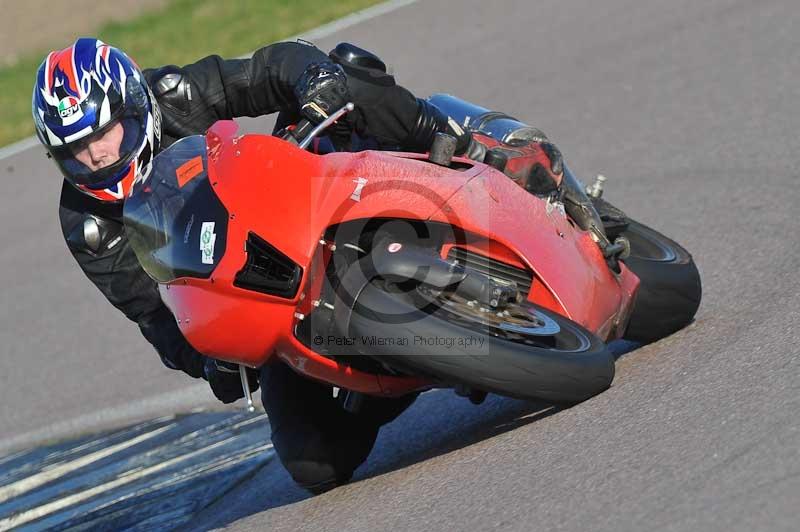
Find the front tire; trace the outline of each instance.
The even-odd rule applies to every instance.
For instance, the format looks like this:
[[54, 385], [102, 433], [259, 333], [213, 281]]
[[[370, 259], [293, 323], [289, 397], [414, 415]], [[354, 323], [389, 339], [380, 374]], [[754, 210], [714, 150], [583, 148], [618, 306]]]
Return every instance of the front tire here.
[[[510, 320], [519, 324], [514, 326], [499, 326], [503, 320], [472, 318], [464, 302], [455, 301], [458, 306], [441, 305], [415, 288], [407, 292], [399, 292], [383, 281], [373, 281], [359, 294], [350, 322], [350, 335], [356, 337], [391, 338], [391, 344], [370, 346], [365, 354], [386, 360], [391, 364], [432, 376], [449, 385], [462, 384], [471, 388], [521, 398], [573, 403], [587, 399], [607, 389], [614, 378], [614, 358], [603, 342], [583, 327], [560, 315], [527, 302], [516, 304]], [[525, 326], [525, 319], [543, 326], [538, 329]], [[439, 345], [430, 339], [443, 339]]]
[[641, 282], [630, 320], [624, 336], [627, 340], [649, 343], [665, 337], [687, 326], [692, 320], [699, 306], [702, 293], [699, 273], [691, 255], [680, 245], [658, 232], [634, 220], [629, 220], [628, 226], [621, 234], [628, 239], [631, 245], [631, 255], [622, 262], [637, 275]]

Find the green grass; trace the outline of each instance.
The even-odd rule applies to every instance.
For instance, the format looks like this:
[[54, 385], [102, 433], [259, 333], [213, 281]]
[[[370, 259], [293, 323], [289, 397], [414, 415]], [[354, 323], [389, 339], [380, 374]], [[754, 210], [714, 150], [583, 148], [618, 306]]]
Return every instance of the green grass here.
[[[224, 2], [217, 0], [174, 0], [161, 10], [143, 15], [132, 21], [108, 24], [94, 35], [111, 45], [121, 48], [143, 68], [171, 64], [186, 64], [210, 54], [218, 54], [224, 57], [236, 57], [270, 43], [304, 31], [380, 2], [380, 0], [239, 0]], [[43, 50], [38, 53], [27, 55], [11, 66], [0, 69], [0, 147], [34, 133], [31, 115], [31, 96], [35, 73], [48, 50]], [[72, 43], [66, 42], [56, 46], [62, 48]]]

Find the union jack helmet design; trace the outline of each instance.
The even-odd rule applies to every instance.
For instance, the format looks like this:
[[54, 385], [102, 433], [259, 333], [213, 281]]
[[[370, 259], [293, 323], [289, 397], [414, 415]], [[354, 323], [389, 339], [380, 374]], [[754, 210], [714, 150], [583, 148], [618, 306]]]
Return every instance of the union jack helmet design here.
[[[60, 51], [50, 52], [39, 68], [32, 96], [32, 111], [38, 137], [69, 182], [82, 192], [102, 201], [119, 202], [128, 196], [135, 182], [145, 179], [150, 171], [153, 158], [161, 140], [161, 117], [159, 108], [138, 66], [122, 51], [93, 38], [80, 38], [72, 45]], [[101, 136], [119, 123], [124, 131], [119, 151], [119, 160], [94, 172], [74, 156], [93, 139]]]

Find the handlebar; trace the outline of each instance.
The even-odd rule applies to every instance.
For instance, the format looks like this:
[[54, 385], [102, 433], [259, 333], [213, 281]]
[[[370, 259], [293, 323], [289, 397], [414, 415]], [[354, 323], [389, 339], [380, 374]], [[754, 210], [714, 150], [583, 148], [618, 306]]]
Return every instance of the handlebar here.
[[309, 132], [305, 133], [312, 124], [306, 119], [301, 120], [293, 131], [288, 131], [283, 135], [283, 139], [292, 142], [296, 142], [299, 148], [306, 149], [317, 135], [347, 113], [353, 111], [355, 105], [351, 102], [349, 102], [333, 113], [317, 125]]

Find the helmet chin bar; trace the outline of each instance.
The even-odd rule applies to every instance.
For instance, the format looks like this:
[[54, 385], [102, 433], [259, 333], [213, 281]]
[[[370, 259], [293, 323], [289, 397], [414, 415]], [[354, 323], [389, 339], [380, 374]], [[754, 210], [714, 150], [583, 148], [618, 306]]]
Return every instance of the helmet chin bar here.
[[83, 193], [94, 198], [107, 203], [122, 203], [130, 193], [136, 172], [136, 161], [132, 161], [129, 165], [125, 174], [118, 180], [102, 189], [93, 189], [83, 185], [77, 185], [76, 188]]

